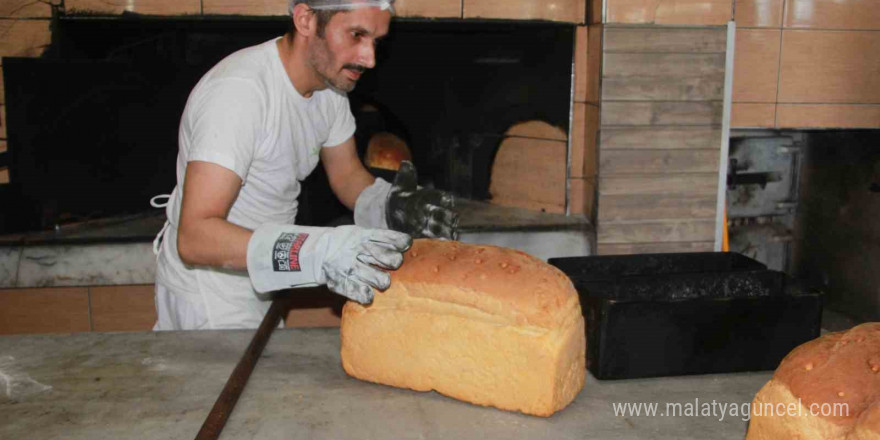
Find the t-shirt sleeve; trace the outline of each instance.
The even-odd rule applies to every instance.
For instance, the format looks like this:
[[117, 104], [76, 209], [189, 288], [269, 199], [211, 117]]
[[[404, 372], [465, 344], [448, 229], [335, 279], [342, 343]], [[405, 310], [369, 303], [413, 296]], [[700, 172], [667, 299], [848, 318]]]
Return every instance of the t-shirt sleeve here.
[[190, 146], [187, 161], [203, 161], [217, 164], [233, 171], [244, 181], [261, 137], [264, 115], [263, 97], [255, 85], [243, 79], [227, 78], [213, 82], [196, 91], [185, 118], [186, 123], [189, 124]]
[[332, 147], [337, 146], [346, 141], [354, 135], [356, 127], [355, 120], [350, 109], [349, 101], [347, 97], [343, 97], [340, 99], [335, 100], [335, 109], [334, 122], [330, 130], [328, 140], [324, 143], [323, 147]]

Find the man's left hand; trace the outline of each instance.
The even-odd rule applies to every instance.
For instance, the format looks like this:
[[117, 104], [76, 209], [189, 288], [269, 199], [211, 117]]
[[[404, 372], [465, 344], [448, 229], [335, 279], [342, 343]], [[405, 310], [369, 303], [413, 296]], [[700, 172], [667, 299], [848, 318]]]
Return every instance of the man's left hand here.
[[454, 210], [454, 199], [452, 194], [439, 190], [418, 188], [416, 171], [414, 165], [408, 161], [403, 161], [392, 186], [386, 206], [386, 221], [390, 229], [409, 234], [414, 238], [436, 238], [454, 240], [458, 240], [458, 215]]

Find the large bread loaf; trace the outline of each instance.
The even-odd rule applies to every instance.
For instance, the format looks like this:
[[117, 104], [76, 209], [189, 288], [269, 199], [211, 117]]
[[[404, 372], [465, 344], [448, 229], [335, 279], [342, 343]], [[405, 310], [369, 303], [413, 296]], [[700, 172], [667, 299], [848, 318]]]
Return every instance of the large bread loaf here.
[[796, 439], [801, 440], [857, 440], [880, 439], [880, 364], [880, 323], [867, 323], [844, 332], [831, 333], [799, 346], [784, 358], [771, 380], [758, 392], [752, 404], [752, 414], [746, 440]]
[[569, 404], [583, 387], [585, 376], [585, 331], [579, 300], [570, 280], [559, 270], [525, 253], [510, 249], [433, 240], [415, 240], [413, 247], [405, 254], [403, 267], [392, 273], [391, 288], [377, 294], [369, 307], [348, 301], [343, 310], [341, 329], [343, 367], [350, 376], [373, 382], [421, 391], [434, 391], [468, 402], [541, 416], [548, 416]]

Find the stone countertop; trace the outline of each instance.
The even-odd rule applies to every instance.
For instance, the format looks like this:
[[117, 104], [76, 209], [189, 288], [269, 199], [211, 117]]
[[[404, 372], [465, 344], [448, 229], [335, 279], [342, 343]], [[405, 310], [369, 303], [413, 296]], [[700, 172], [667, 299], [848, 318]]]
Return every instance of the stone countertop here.
[[[230, 418], [221, 438], [300, 439], [517, 439], [743, 439], [748, 425], [743, 416], [731, 416], [732, 403], [741, 410], [770, 377], [772, 372], [746, 373], [597, 382], [589, 373], [585, 387], [570, 406], [547, 419], [468, 404], [434, 393], [422, 393], [363, 382], [347, 376], [340, 366], [338, 329], [283, 329], [274, 333]], [[18, 336], [0, 337], [0, 371], [7, 380], [0, 382], [0, 438], [85, 439], [91, 440], [129, 438], [135, 433], [141, 440], [194, 437], [252, 336], [253, 331], [215, 331]], [[658, 414], [666, 412], [666, 403], [697, 407], [698, 413], [684, 416], [615, 415], [614, 403], [659, 403]], [[700, 410], [715, 401], [715, 415], [701, 415]], [[727, 405], [722, 418], [721, 404]]]

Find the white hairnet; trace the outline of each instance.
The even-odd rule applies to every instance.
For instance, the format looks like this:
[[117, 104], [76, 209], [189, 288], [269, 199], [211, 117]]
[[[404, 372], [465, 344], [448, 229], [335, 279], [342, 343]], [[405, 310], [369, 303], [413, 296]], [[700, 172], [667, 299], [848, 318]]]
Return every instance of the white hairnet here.
[[394, 13], [393, 4], [395, 0], [289, 0], [289, 12], [292, 16], [294, 5], [302, 3], [308, 5], [311, 9], [318, 10], [351, 10], [363, 7], [377, 7], [383, 10], [389, 10]]

